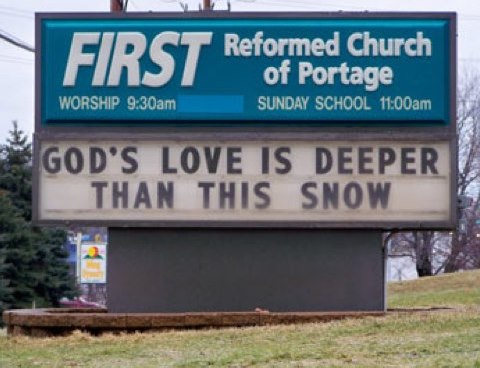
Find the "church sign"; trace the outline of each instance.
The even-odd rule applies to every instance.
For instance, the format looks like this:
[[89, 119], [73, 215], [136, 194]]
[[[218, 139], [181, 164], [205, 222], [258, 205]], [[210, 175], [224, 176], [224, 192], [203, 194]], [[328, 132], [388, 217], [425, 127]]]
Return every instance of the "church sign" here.
[[456, 125], [455, 121], [456, 19], [453, 13], [213, 13], [197, 14], [37, 14], [35, 173], [35, 222], [44, 224], [77, 223], [128, 226], [288, 227], [449, 229], [455, 225]]

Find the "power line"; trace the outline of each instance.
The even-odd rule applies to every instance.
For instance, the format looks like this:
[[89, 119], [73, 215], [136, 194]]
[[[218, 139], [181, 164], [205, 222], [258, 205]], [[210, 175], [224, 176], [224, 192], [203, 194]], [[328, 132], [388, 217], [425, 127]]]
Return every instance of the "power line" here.
[[0, 6], [0, 14], [3, 15], [12, 17], [16, 17], [28, 19], [33, 19], [34, 17], [32, 12], [30, 11], [15, 8], [6, 6]]
[[[324, 6], [328, 7], [332, 7], [339, 8], [340, 11], [342, 7], [358, 10], [369, 11], [394, 11], [393, 9], [383, 8], [379, 8], [368, 6], [359, 6], [358, 4], [337, 2], [339, 3], [326, 3], [322, 2], [317, 5], [313, 2], [306, 0], [297, 0], [293, 1], [287, 0], [233, 0], [237, 2], [241, 2], [251, 4], [256, 3], [266, 5], [280, 6], [300, 8], [309, 9], [319, 9]], [[467, 14], [457, 13], [459, 17], [466, 21], [480, 21], [480, 14]]]
[[1, 11], [0, 9], [0, 14], [6, 16], [22, 18], [27, 19], [32, 19], [34, 18], [33, 15], [29, 15], [19, 14], [7, 11]]
[[[281, 3], [282, 3], [286, 6], [290, 6], [293, 5], [295, 6], [299, 4], [319, 9], [319, 8], [324, 6], [329, 7], [339, 8], [344, 7], [348, 7], [353, 9], [366, 10], [366, 8], [361, 6], [351, 4], [341, 3], [325, 3], [323, 2], [319, 4], [315, 4], [311, 2], [307, 1], [295, 0], [294, 2], [283, 0], [276, 0], [276, 2]], [[374, 8], [368, 8], [374, 10], [376, 9]], [[377, 9], [375, 10], [379, 10], [381, 9]]]
[[2, 39], [11, 44], [30, 52], [35, 52], [35, 48], [29, 45], [23, 41], [5, 31], [1, 29], [0, 30], [0, 39]]
[[5, 62], [15, 64], [33, 65], [33, 61], [31, 60], [15, 58], [16, 57], [0, 56], [0, 62]]
[[135, 4], [133, 0], [130, 0], [129, 3], [135, 10], [140, 10], [138, 6]]
[[5, 58], [9, 58], [19, 60], [17, 61], [33, 62], [34, 60], [29, 58], [25, 58], [9, 55], [4, 54], [0, 54], [0, 57]]
[[18, 13], [31, 16], [33, 17], [31, 11], [24, 9], [22, 9], [11, 7], [0, 5], [0, 10], [4, 10], [6, 11]]
[[311, 6], [304, 5], [300, 5], [293, 3], [284, 3], [280, 1], [272, 0], [260, 0], [250, 1], [238, 0], [236, 1], [250, 3], [256, 2], [254, 3], [260, 4], [278, 7], [288, 7], [292, 8], [313, 10], [316, 9], [315, 5]]
[[369, 9], [365, 7], [358, 6], [354, 5], [338, 3], [325, 3], [317, 4], [307, 1], [303, 1], [297, 0], [293, 1], [281, 0], [236, 0], [237, 2], [252, 3], [257, 3], [267, 5], [291, 7], [304, 9], [321, 10], [321, 7], [333, 7], [339, 9], [343, 6], [348, 7], [352, 9], [364, 10], [381, 10], [383, 9], [369, 7]]
[[[257, 3], [271, 6], [297, 8], [312, 10], [318, 9], [318, 7], [307, 1], [298, 0], [294, 2], [287, 0], [235, 0], [238, 2], [251, 3]], [[35, 48], [5, 31], [0, 29], [0, 38], [10, 43], [27, 51], [34, 52]], [[29, 11], [6, 6], [0, 6], [0, 14], [15, 16], [32, 18], [33, 16]], [[344, 6], [356, 9], [363, 9], [363, 7], [356, 6], [352, 4], [344, 3], [339, 3], [335, 4], [331, 3], [322, 3], [321, 6], [335, 7]], [[480, 14], [459, 14], [459, 17], [466, 21], [480, 21]], [[125, 10], [129, 2], [128, 0], [123, 1], [121, 0], [113, 0], [113, 3], [121, 5]], [[185, 11], [184, 5], [180, 0], [160, 0], [163, 2], [168, 3], [172, 3], [176, 2], [180, 4]], [[131, 0], [130, 3], [133, 7], [139, 10], [136, 4]], [[383, 9], [368, 8], [375, 10], [381, 10]]]
[[27, 62], [23, 61], [16, 60], [14, 59], [4, 58], [0, 57], [0, 62], [3, 62], [18, 65], [28, 65], [32, 66], [32, 63]]
[[459, 58], [458, 60], [461, 62], [479, 63], [480, 63], [480, 58], [474, 57], [470, 58]]

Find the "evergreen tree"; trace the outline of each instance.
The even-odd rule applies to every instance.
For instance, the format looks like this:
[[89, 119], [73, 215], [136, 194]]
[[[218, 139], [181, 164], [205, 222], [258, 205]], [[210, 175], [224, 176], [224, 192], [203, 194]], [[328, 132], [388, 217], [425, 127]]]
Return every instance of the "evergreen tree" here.
[[0, 166], [0, 188], [8, 192], [14, 206], [21, 211], [21, 215], [29, 222], [31, 218], [32, 184], [32, 168], [31, 164], [32, 154], [32, 147], [23, 131], [19, 129], [16, 120], [13, 123], [13, 130], [9, 131], [10, 136], [7, 140], [7, 144], [0, 147], [0, 159], [2, 163]]
[[1, 301], [3, 305], [15, 308], [20, 308], [31, 307], [33, 301], [35, 297], [35, 293], [34, 289], [38, 283], [34, 273], [31, 268], [31, 262], [35, 253], [32, 245], [30, 227], [20, 215], [19, 211], [14, 208], [11, 201], [4, 192], [0, 192], [0, 251], [2, 255], [1, 278], [3, 286]]
[[6, 305], [13, 308], [24, 308], [31, 307], [33, 302], [39, 307], [56, 306], [60, 298], [64, 296], [71, 296], [75, 294], [75, 286], [73, 278], [69, 273], [66, 259], [68, 255], [63, 246], [66, 238], [66, 231], [62, 229], [45, 229], [31, 226], [32, 172], [31, 164], [32, 148], [26, 136], [14, 122], [7, 143], [0, 148], [0, 250], [3, 249], [4, 265], [0, 264], [0, 272], [4, 281], [0, 288], [0, 296]]
[[[13, 301], [12, 290], [10, 286], [10, 282], [7, 278], [7, 272], [9, 267], [6, 263], [6, 249], [0, 248], [0, 315], [5, 310], [9, 309], [11, 306]], [[3, 239], [0, 233], [0, 247]]]
[[75, 281], [69, 272], [69, 267], [65, 260], [69, 256], [64, 246], [66, 239], [66, 233], [63, 229], [57, 228], [51, 229], [38, 229], [34, 234], [34, 245], [37, 250], [32, 268], [35, 272], [39, 281], [35, 290], [37, 297], [37, 306], [57, 306], [61, 297], [73, 298], [76, 294]]

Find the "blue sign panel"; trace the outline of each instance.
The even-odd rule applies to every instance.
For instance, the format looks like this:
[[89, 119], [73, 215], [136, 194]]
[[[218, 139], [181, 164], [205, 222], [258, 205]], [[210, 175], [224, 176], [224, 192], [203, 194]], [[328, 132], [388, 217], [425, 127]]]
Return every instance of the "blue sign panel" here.
[[271, 18], [267, 15], [250, 17], [244, 14], [228, 17], [144, 16], [129, 16], [118, 18], [104, 16], [69, 18], [40, 16], [41, 50], [39, 57], [41, 78], [40, 117], [41, 127], [77, 125], [169, 125], [182, 123], [190, 125], [223, 124], [307, 125], [408, 122], [450, 125], [452, 47], [450, 41], [453, 36], [450, 16], [433, 18], [372, 16], [317, 16], [296, 18], [287, 15]]

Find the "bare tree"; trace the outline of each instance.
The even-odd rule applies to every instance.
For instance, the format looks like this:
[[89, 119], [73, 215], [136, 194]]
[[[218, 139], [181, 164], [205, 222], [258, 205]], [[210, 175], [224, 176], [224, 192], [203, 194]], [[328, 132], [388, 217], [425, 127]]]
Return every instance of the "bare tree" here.
[[474, 232], [474, 226], [477, 215], [480, 198], [480, 106], [480, 76], [471, 72], [464, 75], [462, 86], [458, 89], [457, 110], [458, 152], [458, 178], [457, 183], [459, 196], [468, 195], [474, 197], [473, 206], [467, 209], [459, 211], [458, 217], [464, 225], [464, 230], [455, 232], [451, 238], [451, 251], [445, 261], [444, 272], [452, 272], [466, 268], [471, 263], [469, 260], [472, 256], [471, 251], [472, 235]]
[[440, 270], [435, 261], [437, 250], [437, 245], [441, 243], [443, 239], [443, 234], [441, 233], [430, 231], [417, 231], [413, 232], [400, 232], [393, 235], [390, 243], [389, 256], [392, 257], [410, 257], [415, 264], [416, 271], [419, 277], [430, 276], [437, 274]]
[[457, 92], [457, 117], [458, 161], [457, 195], [473, 197], [472, 204], [466, 208], [458, 211], [458, 218], [463, 227], [451, 233], [445, 233], [429, 231], [396, 233], [392, 238], [390, 250], [392, 254], [410, 255], [415, 260], [417, 272], [419, 277], [434, 275], [440, 272], [453, 272], [463, 269], [480, 268], [480, 227], [478, 223], [480, 200], [480, 74], [471, 71], [464, 74]]

